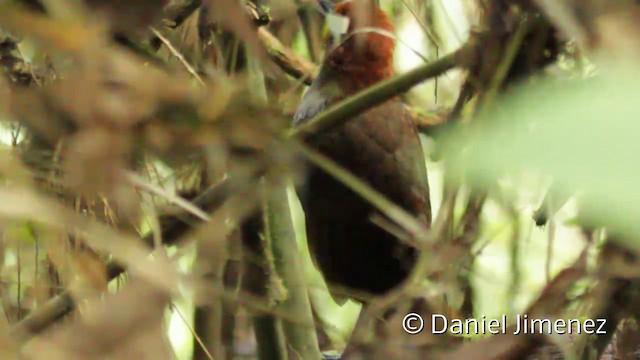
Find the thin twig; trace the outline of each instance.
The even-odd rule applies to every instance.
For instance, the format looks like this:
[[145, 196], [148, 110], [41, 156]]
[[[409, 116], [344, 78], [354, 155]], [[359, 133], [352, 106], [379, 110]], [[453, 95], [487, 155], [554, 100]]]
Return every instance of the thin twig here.
[[412, 215], [397, 205], [363, 181], [334, 161], [315, 150], [303, 144], [297, 144], [300, 152], [318, 167], [333, 176], [374, 206], [412, 235], [412, 239], [419, 243], [409, 242], [409, 246], [420, 247], [431, 241], [431, 237], [426, 234], [426, 230], [424, 225]]
[[172, 194], [161, 188], [148, 182], [133, 172], [128, 172], [125, 178], [135, 186], [139, 187], [151, 193], [161, 197], [185, 210], [190, 213], [196, 216], [201, 220], [206, 222], [210, 220], [210, 216], [187, 200], [179, 196]]
[[315, 78], [315, 76], [317, 69], [316, 65], [308, 61], [284, 45], [272, 34], [264, 28], [260, 28], [258, 31], [258, 37], [263, 43], [271, 60], [287, 74], [297, 79], [303, 79], [305, 84], [310, 85]]
[[[33, 311], [12, 328], [12, 335], [20, 341], [26, 341], [31, 337], [42, 332], [74, 309], [75, 304], [70, 292], [66, 291], [48, 301], [37, 309]], [[236, 194], [242, 194], [245, 186], [233, 183], [229, 180], [225, 180], [204, 192], [193, 201], [204, 210], [213, 211], [228, 202], [235, 201], [240, 201], [241, 195], [237, 195], [228, 200], [229, 193], [236, 189]], [[177, 243], [185, 232], [185, 226], [188, 222], [189, 214], [183, 213], [164, 218], [162, 227], [164, 243], [168, 245]], [[125, 269], [117, 263], [110, 263], [107, 270], [109, 279], [114, 279], [124, 273]], [[145, 244], [153, 248], [153, 234], [149, 234], [144, 239]]]
[[204, 343], [202, 341], [200, 337], [195, 331], [192, 326], [190, 326], [187, 320], [184, 316], [180, 311], [176, 305], [172, 303], [170, 306], [178, 315], [184, 324], [188, 329], [209, 360], [213, 360], [214, 359]]
[[547, 282], [551, 282], [551, 271], [553, 260], [553, 246], [554, 248], [556, 229], [555, 223], [553, 220], [549, 223], [548, 230], [548, 239], [546, 255], [545, 268], [545, 277]]
[[408, 4], [407, 0], [402, 0], [402, 2], [423, 30], [434, 46], [435, 46], [436, 50], [440, 48], [441, 46], [436, 36], [431, 31], [427, 25], [423, 22], [413, 8]]
[[[42, 83], [35, 74], [33, 66], [29, 65], [28, 67], [28, 71], [30, 72], [32, 78], [36, 84], [40, 87], [42, 87]], [[25, 57], [22, 51], [18, 45], [17, 43], [16, 45], [16, 49], [22, 61], [25, 61], [25, 65], [26, 64]], [[19, 132], [20, 127], [17, 131]]]
[[160, 33], [156, 28], [150, 27], [150, 28], [154, 34], [169, 50], [183, 65], [186, 69], [201, 85], [205, 86], [205, 83], [193, 67], [176, 48], [172, 45], [170, 41]]
[[493, 102], [506, 79], [520, 49], [525, 37], [531, 28], [533, 20], [531, 20], [525, 17], [521, 19], [515, 32], [506, 46], [503, 55], [502, 60], [498, 65], [493, 77], [492, 77], [488, 88], [482, 97], [481, 102], [484, 109], [489, 108]]

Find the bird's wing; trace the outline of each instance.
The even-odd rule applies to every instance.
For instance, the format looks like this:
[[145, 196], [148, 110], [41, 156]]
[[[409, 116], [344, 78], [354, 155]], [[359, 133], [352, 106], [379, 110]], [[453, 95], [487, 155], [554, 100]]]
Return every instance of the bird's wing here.
[[317, 141], [320, 151], [335, 159], [341, 159], [342, 165], [364, 180], [400, 206], [424, 219], [429, 224], [431, 220], [426, 164], [419, 136], [408, 111], [400, 101], [394, 99], [375, 107], [347, 122], [345, 126], [311, 141]]
[[320, 71], [317, 77], [306, 92], [293, 118], [293, 125], [297, 126], [307, 121], [341, 99], [344, 96], [341, 96], [342, 93], [337, 82], [329, 80], [335, 76], [329, 67], [323, 66]]

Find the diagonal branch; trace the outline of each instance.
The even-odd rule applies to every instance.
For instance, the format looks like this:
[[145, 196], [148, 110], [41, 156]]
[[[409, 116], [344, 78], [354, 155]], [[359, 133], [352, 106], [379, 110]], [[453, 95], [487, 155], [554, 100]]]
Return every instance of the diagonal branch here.
[[347, 120], [408, 90], [424, 81], [438, 76], [452, 69], [461, 63], [461, 59], [466, 53], [467, 46], [456, 51], [429, 64], [425, 64], [405, 73], [383, 81], [340, 102], [315, 116], [306, 123], [290, 131], [289, 136], [293, 138], [304, 138], [315, 133], [322, 132], [341, 124]]
[[163, 10], [163, 24], [170, 28], [176, 28], [182, 24], [187, 18], [201, 6], [202, 2], [201, 0], [173, 0], [168, 3]]
[[316, 70], [317, 72], [316, 65], [308, 61], [303, 57], [284, 45], [272, 34], [264, 28], [260, 28], [258, 31], [258, 36], [265, 46], [269, 57], [283, 72], [297, 79], [302, 79], [306, 85], [310, 85], [315, 78]]
[[[12, 328], [12, 335], [20, 341], [26, 341], [31, 337], [40, 333], [74, 309], [75, 304], [70, 292], [67, 291], [51, 299], [39, 308], [32, 312]], [[190, 227], [190, 223], [199, 221], [192, 215], [185, 211], [173, 216], [166, 216], [161, 220], [163, 240], [168, 245], [175, 243]], [[228, 180], [224, 181], [204, 192], [194, 200], [195, 204], [205, 211], [210, 212], [222, 206], [229, 196], [237, 187]], [[115, 263], [109, 263], [107, 270], [109, 279], [113, 279], [125, 272], [124, 268]], [[153, 234], [149, 234], [143, 239], [150, 249], [153, 245]]]
[[13, 82], [23, 85], [29, 85], [32, 83], [40, 84], [43, 77], [43, 75], [36, 72], [34, 68], [20, 56], [20, 54], [16, 40], [8, 36], [3, 36], [1, 29], [0, 32], [0, 72], [3, 69], [9, 79]]

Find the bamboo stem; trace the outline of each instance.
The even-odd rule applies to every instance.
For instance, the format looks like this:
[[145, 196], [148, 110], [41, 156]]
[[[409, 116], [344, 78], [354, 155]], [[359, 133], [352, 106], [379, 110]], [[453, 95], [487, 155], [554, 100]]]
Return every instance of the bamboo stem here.
[[277, 184], [270, 192], [267, 200], [266, 211], [266, 228], [271, 245], [276, 269], [287, 291], [286, 299], [279, 306], [282, 311], [289, 314], [296, 319], [301, 319], [302, 322], [294, 322], [283, 319], [282, 324], [288, 343], [296, 354], [296, 358], [307, 359], [321, 359], [315, 328], [306, 324], [313, 324], [313, 317], [296, 239], [286, 184]]
[[465, 47], [429, 64], [425, 64], [405, 73], [383, 81], [340, 102], [317, 115], [304, 124], [297, 127], [289, 132], [290, 137], [304, 138], [310, 135], [330, 129], [343, 123], [364, 111], [382, 103], [410, 89], [414, 86], [428, 79], [436, 77], [450, 70], [459, 64], [459, 59]]
[[[274, 288], [276, 281], [273, 277], [277, 275], [273, 273], [270, 262], [271, 258], [269, 253], [270, 249], [268, 238], [262, 237], [263, 223], [263, 211], [256, 211], [252, 216], [243, 222], [241, 228], [242, 234], [244, 266], [242, 285], [247, 292], [261, 298], [265, 298], [270, 307], [276, 299]], [[285, 340], [280, 321], [271, 311], [252, 314], [252, 322], [257, 345], [258, 358], [262, 360], [287, 360], [287, 354]], [[261, 206], [264, 210], [265, 204]]]

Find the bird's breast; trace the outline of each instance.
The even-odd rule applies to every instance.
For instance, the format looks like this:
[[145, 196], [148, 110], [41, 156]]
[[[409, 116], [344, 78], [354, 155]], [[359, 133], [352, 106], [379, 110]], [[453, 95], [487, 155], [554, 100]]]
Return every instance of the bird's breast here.
[[[415, 251], [399, 241], [387, 231], [372, 222], [371, 217], [378, 211], [372, 205], [329, 174], [314, 168], [309, 174], [307, 194], [304, 203], [309, 242], [317, 264], [328, 282], [360, 291], [377, 294], [384, 293], [400, 283], [407, 276], [413, 265], [415, 258]], [[411, 122], [406, 122], [404, 109], [393, 102], [375, 108], [339, 127], [308, 139], [309, 144], [348, 170], [401, 207], [423, 219], [429, 219], [428, 188], [426, 181], [426, 171], [416, 174], [417, 165], [409, 163], [423, 158], [419, 140]]]

